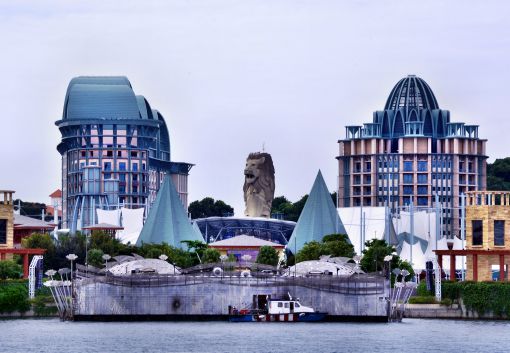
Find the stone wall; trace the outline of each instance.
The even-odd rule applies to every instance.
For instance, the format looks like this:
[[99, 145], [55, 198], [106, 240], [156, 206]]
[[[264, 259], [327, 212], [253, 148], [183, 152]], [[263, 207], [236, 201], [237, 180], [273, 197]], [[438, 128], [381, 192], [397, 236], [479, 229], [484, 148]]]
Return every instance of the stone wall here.
[[224, 316], [228, 315], [228, 307], [251, 308], [254, 295], [271, 295], [272, 298], [281, 297], [289, 293], [300, 300], [303, 305], [312, 307], [317, 310], [328, 312], [330, 316], [347, 317], [387, 317], [386, 285], [384, 279], [375, 287], [370, 284], [359, 282], [350, 282], [347, 287], [333, 288], [324, 284], [323, 288], [301, 282], [294, 282], [286, 280], [276, 280], [272, 283], [260, 281], [254, 278], [217, 279], [189, 281], [185, 284], [178, 282], [155, 286], [138, 286], [120, 285], [94, 280], [86, 280], [75, 285], [75, 316], [161, 316], [184, 316], [203, 315]]

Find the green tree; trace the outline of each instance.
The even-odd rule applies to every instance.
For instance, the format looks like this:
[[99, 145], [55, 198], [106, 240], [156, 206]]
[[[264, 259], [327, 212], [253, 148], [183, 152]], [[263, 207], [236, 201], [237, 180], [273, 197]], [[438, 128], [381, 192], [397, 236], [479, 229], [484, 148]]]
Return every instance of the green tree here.
[[56, 245], [53, 239], [49, 234], [39, 233], [34, 233], [28, 237], [22, 239], [22, 244], [23, 248], [39, 248], [47, 250], [43, 255], [44, 259], [43, 263], [44, 267], [44, 271], [50, 269], [54, 269], [59, 270], [58, 263], [56, 252]]
[[[407, 261], [402, 260], [398, 255], [394, 255], [395, 249], [392, 245], [387, 244], [385, 240], [374, 239], [365, 242], [365, 248], [363, 251], [363, 256], [360, 263], [362, 270], [366, 272], [375, 272], [384, 270], [385, 268], [384, 258], [389, 255], [392, 255], [391, 266], [392, 269], [398, 268], [403, 270], [407, 270], [409, 273], [405, 280], [410, 280], [414, 274], [412, 267]], [[392, 284], [395, 280], [394, 275], [392, 275]]]
[[507, 157], [503, 159], [497, 159], [491, 164], [487, 163], [487, 190], [495, 190], [506, 191], [510, 190], [510, 157]]
[[0, 262], [0, 279], [4, 280], [7, 279], [19, 279], [22, 275], [23, 271], [22, 270], [22, 266], [21, 266], [14, 261], [12, 260], [3, 260], [1, 261]]
[[313, 241], [305, 244], [303, 248], [297, 253], [296, 260], [298, 262], [313, 260], [318, 260], [323, 255], [329, 255], [333, 257], [345, 257], [352, 258], [355, 254], [353, 245], [349, 243], [347, 235], [341, 234], [331, 234], [323, 237], [322, 242]]
[[105, 254], [102, 250], [98, 249], [92, 249], [88, 251], [88, 263], [93, 266], [100, 268], [104, 266], [104, 261], [101, 257]]
[[212, 248], [208, 248], [204, 251], [202, 259], [203, 264], [204, 263], [215, 263], [220, 262], [220, 258], [221, 254], [220, 253], [217, 249]]
[[256, 259], [256, 263], [269, 265], [276, 266], [278, 263], [278, 254], [276, 250], [273, 247], [269, 246], [264, 246], [260, 247], [259, 252]]
[[207, 197], [199, 201], [192, 201], [188, 207], [188, 211], [191, 215], [191, 219], [211, 217], [216, 216], [222, 217], [227, 214], [233, 214], [234, 210], [231, 206], [220, 200], [215, 201], [212, 197]]

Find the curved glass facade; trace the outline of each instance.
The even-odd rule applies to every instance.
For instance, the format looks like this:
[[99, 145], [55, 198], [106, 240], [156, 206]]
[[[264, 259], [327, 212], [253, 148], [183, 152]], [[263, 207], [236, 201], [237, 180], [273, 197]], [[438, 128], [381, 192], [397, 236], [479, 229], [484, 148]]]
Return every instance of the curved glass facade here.
[[63, 137], [57, 148], [62, 157], [63, 222], [72, 232], [96, 223], [95, 208], [112, 209], [122, 206], [133, 208], [145, 207], [147, 214], [165, 174], [171, 174], [184, 206], [187, 207], [187, 177], [192, 164], [170, 162], [170, 140], [164, 117], [157, 111], [152, 109], [144, 97], [135, 95], [127, 77], [78, 77], [71, 80], [66, 95], [62, 120], [56, 122]]

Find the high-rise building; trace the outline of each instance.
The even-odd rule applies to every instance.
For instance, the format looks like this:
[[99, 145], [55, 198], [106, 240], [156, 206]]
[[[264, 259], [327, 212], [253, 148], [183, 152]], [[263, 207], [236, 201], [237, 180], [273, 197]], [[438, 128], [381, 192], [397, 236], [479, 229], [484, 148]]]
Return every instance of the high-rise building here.
[[72, 232], [96, 223], [96, 208], [109, 209], [120, 207], [135, 208], [144, 207], [147, 214], [165, 175], [170, 174], [184, 206], [187, 209], [187, 177], [192, 164], [170, 161], [170, 138], [164, 118], [157, 110], [152, 109], [147, 100], [142, 95], [135, 95], [130, 82], [126, 77], [77, 77], [70, 80], [65, 99], [62, 119], [55, 122], [63, 137], [57, 148], [62, 157], [62, 192], [63, 226]]
[[373, 112], [373, 121], [362, 126], [346, 126], [346, 138], [338, 141], [339, 147], [338, 163], [339, 167], [339, 207], [389, 205], [394, 211], [412, 202], [419, 207], [434, 207], [436, 194], [443, 209], [443, 233], [448, 236], [458, 235], [460, 195], [466, 191], [486, 190], [486, 140], [478, 138], [478, 125], [469, 125], [459, 122], [451, 122], [449, 111], [440, 109], [433, 92], [424, 80], [413, 75], [409, 75], [398, 82], [392, 90], [382, 111]]

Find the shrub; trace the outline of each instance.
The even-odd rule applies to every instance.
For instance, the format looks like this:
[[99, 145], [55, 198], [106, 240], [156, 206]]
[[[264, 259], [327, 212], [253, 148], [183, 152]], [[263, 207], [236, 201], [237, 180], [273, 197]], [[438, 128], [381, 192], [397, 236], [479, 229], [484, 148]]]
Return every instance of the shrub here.
[[445, 298], [440, 301], [440, 303], [441, 305], [446, 306], [451, 306], [452, 304], [452, 300], [449, 298]]
[[426, 283], [427, 282], [423, 281], [421, 282], [420, 282], [417, 288], [417, 295], [420, 296], [430, 296], [432, 293], [428, 290], [427, 289]]
[[437, 302], [434, 296], [414, 296], [409, 299], [409, 304], [436, 304]]
[[269, 246], [262, 246], [259, 251], [259, 252], [257, 256], [256, 263], [269, 265], [276, 266], [278, 263], [278, 254], [276, 250], [273, 247]]
[[8, 283], [0, 286], [0, 312], [12, 312], [16, 311], [23, 312], [30, 310], [30, 304], [28, 300], [28, 289], [26, 281], [25, 283]]
[[22, 275], [22, 266], [17, 264], [15, 261], [11, 260], [4, 260], [0, 261], [0, 279], [4, 280], [9, 278], [16, 279], [20, 278]]
[[202, 261], [204, 263], [216, 263], [220, 261], [220, 256], [221, 256], [220, 252], [217, 249], [209, 248], [205, 250], [203, 254]]

